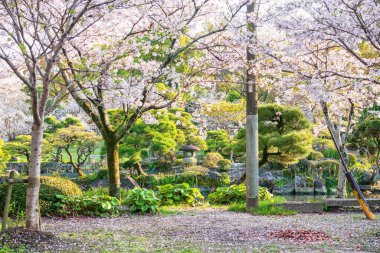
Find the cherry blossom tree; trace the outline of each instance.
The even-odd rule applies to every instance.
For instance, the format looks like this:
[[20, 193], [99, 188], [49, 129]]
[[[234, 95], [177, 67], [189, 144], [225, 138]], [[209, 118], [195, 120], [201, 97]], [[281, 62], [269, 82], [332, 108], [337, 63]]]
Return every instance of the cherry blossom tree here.
[[[309, 109], [312, 105], [319, 104], [325, 122], [335, 140], [346, 164], [348, 164], [348, 153], [345, 147], [346, 136], [352, 129], [355, 112], [362, 109], [373, 105], [378, 99], [380, 90], [378, 68], [379, 55], [377, 51], [379, 28], [371, 22], [377, 23], [379, 7], [377, 1], [337, 1], [295, 1], [280, 8], [279, 14], [286, 11], [286, 15], [278, 15], [277, 27], [286, 34], [282, 41], [277, 41], [277, 49], [266, 54], [276, 60], [280, 67], [282, 77], [280, 82], [282, 91], [285, 90], [282, 100], [292, 100], [298, 103], [307, 102]], [[343, 173], [343, 164], [341, 163], [338, 183], [337, 196], [342, 198], [345, 194], [345, 177]]]
[[[190, 91], [194, 85], [203, 81], [205, 76], [211, 75], [215, 67], [207, 62], [208, 58], [217, 57], [211, 53], [219, 47], [223, 32], [227, 30], [246, 2], [242, 1], [233, 4], [226, 2], [204, 0], [182, 1], [131, 1], [118, 10], [116, 19], [114, 13], [105, 17], [102, 21], [87, 32], [98, 36], [79, 38], [71, 42], [69, 46], [64, 47], [61, 67], [68, 70], [63, 73], [62, 77], [71, 95], [81, 108], [86, 112], [98, 129], [104, 139], [107, 152], [107, 163], [109, 172], [110, 194], [116, 196], [120, 187], [119, 164], [119, 142], [126, 135], [137, 120], [142, 117], [147, 122], [153, 123], [157, 121], [150, 115], [149, 111], [175, 106], [181, 99], [183, 94]], [[111, 121], [108, 112], [121, 107], [123, 115], [116, 121]]]
[[32, 134], [30, 164], [27, 193], [26, 214], [26, 228], [33, 230], [40, 230], [39, 207], [40, 169], [44, 119], [48, 107], [52, 108], [65, 95], [52, 87], [52, 80], [56, 79], [57, 75], [56, 65], [62, 48], [68, 41], [81, 34], [96, 21], [101, 13], [99, 9], [106, 4], [110, 4], [115, 1], [87, 0], [83, 1], [76, 0], [66, 1], [49, 1], [37, 0], [29, 1], [1, 0], [0, 5], [0, 59], [7, 67], [23, 84], [31, 102], [32, 121]]

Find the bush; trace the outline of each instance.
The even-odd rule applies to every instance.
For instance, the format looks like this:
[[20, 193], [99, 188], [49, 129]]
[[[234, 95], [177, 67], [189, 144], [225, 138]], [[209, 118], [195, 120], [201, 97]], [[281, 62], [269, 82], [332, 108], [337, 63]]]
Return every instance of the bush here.
[[211, 153], [207, 153], [203, 158], [203, 165], [210, 168], [214, 168], [218, 166], [217, 165], [218, 161], [223, 159], [222, 155], [218, 153], [214, 152], [209, 152]]
[[174, 165], [182, 165], [183, 161], [183, 159], [177, 159], [174, 161]]
[[316, 166], [317, 169], [322, 168], [324, 178], [331, 177], [335, 177], [337, 174], [339, 169], [339, 165], [340, 163], [334, 160], [324, 160], [326, 161], [319, 162]]
[[358, 161], [358, 157], [357, 159], [356, 155], [350, 153], [348, 154], [349, 158], [349, 166], [351, 167], [355, 165]]
[[156, 213], [160, 204], [160, 199], [156, 197], [155, 192], [152, 190], [141, 188], [137, 188], [130, 191], [128, 197], [126, 198], [125, 203], [130, 207], [130, 211], [133, 212], [137, 212], [146, 213], [150, 212], [152, 213]]
[[291, 178], [293, 178], [293, 173], [291, 169], [284, 169], [283, 171], [282, 169], [283, 176], [290, 179]]
[[210, 170], [206, 167], [202, 166], [198, 166], [194, 165], [196, 166], [191, 166], [185, 167], [184, 172], [187, 173], [204, 174], [205, 174]]
[[119, 212], [116, 207], [120, 204], [118, 199], [107, 195], [79, 196], [70, 196], [56, 195], [60, 200], [55, 205], [57, 209], [58, 214], [65, 216], [76, 216], [80, 215], [104, 217], [116, 216]]
[[[228, 187], [220, 187], [213, 193], [212, 193], [208, 196], [208, 200], [212, 203], [217, 204], [229, 204], [235, 202], [241, 202], [246, 200], [246, 188], [244, 184], [239, 184], [241, 185], [232, 185]], [[259, 187], [259, 200], [268, 200], [272, 198], [273, 196], [268, 190], [267, 188], [263, 187]]]
[[202, 201], [204, 198], [200, 192], [197, 188], [192, 188], [186, 183], [181, 183], [183, 184], [179, 184], [173, 185], [169, 184], [162, 186], [158, 186], [158, 196], [161, 200], [161, 204], [166, 205], [188, 204], [189, 205], [194, 206]]
[[217, 163], [218, 166], [220, 171], [222, 171], [226, 172], [231, 168], [232, 162], [230, 160], [226, 159], [221, 159], [223, 160], [219, 160]]
[[[78, 185], [71, 181], [65, 178], [57, 177], [41, 176], [41, 185], [39, 197], [40, 197], [40, 211], [43, 216], [50, 214], [54, 214], [56, 207], [53, 205], [59, 200], [56, 195], [71, 196], [78, 196], [82, 195], [82, 192]], [[20, 212], [25, 211], [26, 207], [26, 195], [27, 183], [19, 183], [13, 185], [11, 200], [11, 207], [10, 214], [15, 215]], [[0, 203], [4, 203], [7, 184], [2, 184], [4, 185], [0, 185]]]
[[108, 179], [109, 171], [106, 169], [100, 169], [102, 170], [98, 170], [96, 173], [96, 179]]
[[311, 151], [307, 158], [309, 160], [321, 160], [323, 157], [324, 159], [324, 157], [323, 153], [322, 153], [318, 151]]
[[331, 158], [339, 160], [340, 159], [339, 152], [335, 149], [325, 149], [324, 151], [323, 149], [323, 154], [325, 158]]

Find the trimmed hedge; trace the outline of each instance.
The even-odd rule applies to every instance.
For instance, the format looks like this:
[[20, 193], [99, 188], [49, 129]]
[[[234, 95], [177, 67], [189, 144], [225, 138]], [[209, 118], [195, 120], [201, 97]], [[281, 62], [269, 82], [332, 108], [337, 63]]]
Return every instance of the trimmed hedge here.
[[[45, 216], [51, 214], [55, 212], [56, 208], [54, 204], [59, 201], [56, 195], [71, 196], [78, 196], [82, 195], [82, 192], [78, 185], [71, 181], [67, 179], [59, 177], [41, 176], [40, 201], [40, 209], [41, 215]], [[25, 211], [26, 207], [26, 197], [27, 183], [20, 183], [18, 184], [14, 184], [13, 187], [11, 199], [11, 207], [10, 214], [15, 215], [21, 211]], [[5, 199], [7, 184], [2, 184], [0, 187], [0, 201], [2, 207]]]

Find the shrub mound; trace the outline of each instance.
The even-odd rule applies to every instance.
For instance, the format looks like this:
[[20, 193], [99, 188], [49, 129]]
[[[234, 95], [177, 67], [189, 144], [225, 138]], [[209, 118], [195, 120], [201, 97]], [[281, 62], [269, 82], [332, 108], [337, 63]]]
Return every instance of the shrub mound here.
[[[51, 214], [55, 212], [56, 208], [54, 204], [59, 201], [56, 195], [71, 196], [78, 196], [82, 195], [82, 192], [78, 185], [71, 181], [67, 179], [59, 177], [41, 176], [40, 201], [41, 215], [45, 216]], [[27, 183], [20, 183], [18, 184], [14, 184], [13, 187], [11, 199], [11, 205], [10, 214], [15, 215], [22, 211], [25, 211], [26, 207], [26, 195]], [[3, 183], [0, 187], [0, 203], [4, 203], [7, 185]]]
[[160, 200], [156, 195], [154, 191], [152, 190], [141, 188], [137, 188], [130, 191], [125, 201], [126, 205], [128, 205], [130, 209], [128, 209], [132, 212], [150, 213], [149, 212], [153, 213], [157, 212], [158, 208], [160, 204]]
[[217, 164], [219, 160], [223, 160], [223, 156], [221, 154], [214, 152], [209, 152], [211, 153], [207, 153], [203, 158], [203, 165], [210, 168], [214, 168], [218, 166]]
[[191, 188], [188, 183], [184, 183], [180, 184], [175, 184], [177, 185], [167, 184], [162, 186], [158, 186], [158, 196], [160, 199], [162, 204], [164, 205], [168, 205], [187, 204], [193, 206], [194, 206], [200, 203], [204, 198], [200, 192], [198, 188]]
[[[241, 185], [233, 185], [226, 187], [221, 187], [217, 188], [217, 190], [209, 195], [208, 198], [209, 202], [215, 204], [228, 204], [236, 202], [242, 202], [246, 200], [246, 188], [244, 184], [239, 184]], [[268, 200], [272, 198], [273, 196], [268, 190], [267, 188], [263, 187], [259, 187], [259, 200]]]
[[230, 170], [232, 164], [231, 160], [225, 159], [221, 159], [223, 160], [219, 160], [217, 163], [218, 166], [220, 171], [224, 171], [225, 172], [229, 171], [229, 168]]

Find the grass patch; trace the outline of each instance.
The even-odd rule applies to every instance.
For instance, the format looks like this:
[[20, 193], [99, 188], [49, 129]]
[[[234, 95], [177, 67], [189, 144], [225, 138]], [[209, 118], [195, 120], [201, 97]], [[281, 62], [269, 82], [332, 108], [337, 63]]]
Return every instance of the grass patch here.
[[[286, 199], [283, 197], [275, 197], [271, 199], [263, 201], [259, 201], [259, 207], [257, 208], [251, 209], [249, 212], [253, 214], [260, 215], [293, 215], [297, 214], [297, 212], [293, 210], [288, 210], [283, 208], [283, 207], [275, 205], [273, 204], [277, 204], [286, 203]], [[244, 202], [238, 202], [230, 205], [228, 208], [229, 211], [238, 212], [246, 212], [246, 203]]]

